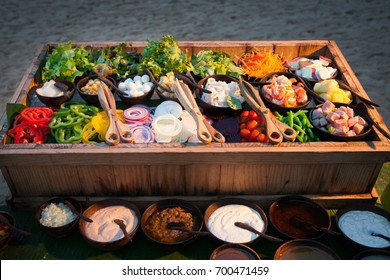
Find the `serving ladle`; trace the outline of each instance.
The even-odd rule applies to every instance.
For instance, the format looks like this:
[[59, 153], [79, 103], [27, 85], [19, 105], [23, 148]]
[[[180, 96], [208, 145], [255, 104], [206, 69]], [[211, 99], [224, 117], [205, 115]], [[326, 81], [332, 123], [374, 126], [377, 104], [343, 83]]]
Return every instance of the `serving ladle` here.
[[30, 232], [26, 231], [19, 228], [18, 228], [12, 224], [2, 215], [0, 215], [0, 222], [1, 222], [7, 225], [14, 230], [24, 235], [32, 236], [31, 235], [33, 234]]
[[381, 238], [388, 241], [389, 243], [390, 241], [390, 237], [384, 235], [380, 233], [372, 232], [371, 231], [371, 236], [373, 236]]
[[310, 227], [316, 231], [319, 232], [321, 232], [329, 234], [336, 236], [340, 236], [341, 234], [340, 232], [334, 231], [327, 228], [318, 226], [312, 223], [297, 216], [293, 216], [291, 219], [292, 224], [299, 226], [305, 226]]
[[186, 228], [185, 228], [183, 224], [179, 222], [180, 223], [175, 222], [172, 222], [168, 223], [168, 229], [172, 230], [176, 230], [189, 233], [194, 235], [201, 236], [206, 236], [210, 235], [210, 233], [206, 231], [196, 231], [190, 230]]
[[90, 223], [94, 221], [93, 220], [87, 217], [81, 213], [76, 210], [75, 208], [69, 201], [65, 200], [62, 202], [67, 206], [68, 206], [71, 211], [81, 219], [83, 219], [85, 221]]
[[121, 219], [114, 219], [114, 222], [119, 226], [123, 233], [126, 239], [130, 242], [132, 242], [132, 239], [129, 235], [126, 229], [126, 226], [123, 220]]
[[281, 243], [285, 241], [281, 239], [276, 237], [271, 236], [257, 230], [250, 225], [246, 223], [240, 222], [235, 222], [234, 225], [241, 228], [252, 232], [257, 234], [262, 237], [271, 241], [277, 242]]

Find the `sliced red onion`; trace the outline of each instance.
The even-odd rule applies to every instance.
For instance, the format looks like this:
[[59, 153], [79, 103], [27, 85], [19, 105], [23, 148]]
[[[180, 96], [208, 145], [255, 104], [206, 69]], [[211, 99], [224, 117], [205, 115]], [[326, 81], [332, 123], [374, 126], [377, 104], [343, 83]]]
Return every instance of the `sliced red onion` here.
[[135, 124], [136, 123], [144, 123], [151, 120], [150, 112], [145, 106], [141, 106], [137, 105], [124, 110], [123, 115], [124, 118], [127, 123]]
[[135, 143], [149, 143], [154, 141], [154, 134], [151, 128], [150, 127], [141, 125], [142, 126], [138, 126], [132, 127], [131, 131], [133, 134]]

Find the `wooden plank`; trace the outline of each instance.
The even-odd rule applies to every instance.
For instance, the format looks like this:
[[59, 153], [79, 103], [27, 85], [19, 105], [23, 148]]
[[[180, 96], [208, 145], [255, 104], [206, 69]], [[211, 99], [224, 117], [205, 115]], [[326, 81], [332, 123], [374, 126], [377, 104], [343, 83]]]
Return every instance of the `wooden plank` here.
[[191, 164], [189, 165], [185, 165], [185, 185], [182, 187], [185, 188], [184, 194], [189, 195], [204, 195], [206, 194], [211, 195], [219, 193], [220, 189], [221, 179], [221, 165], [217, 164]]
[[152, 195], [152, 192], [150, 176], [150, 167], [146, 165], [119, 165], [114, 167], [115, 179], [118, 190], [118, 194], [127, 196], [148, 195]]

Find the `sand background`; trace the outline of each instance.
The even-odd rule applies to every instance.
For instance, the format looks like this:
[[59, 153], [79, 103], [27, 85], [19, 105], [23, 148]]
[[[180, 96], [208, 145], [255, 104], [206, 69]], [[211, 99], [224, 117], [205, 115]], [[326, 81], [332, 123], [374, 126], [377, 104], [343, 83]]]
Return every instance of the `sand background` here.
[[[390, 88], [389, 84], [390, 70], [390, 1], [386, 0], [345, 1], [335, 0], [307, 0], [293, 1], [275, 0], [269, 1], [191, 0], [183, 1], [175, 0], [161, 1], [143, 0], [131, 1], [121, 0], [115, 1], [99, 0], [35, 1], [21, 0], [17, 1], [3, 0], [0, 5], [0, 115], [5, 112], [6, 103], [9, 102], [40, 44], [48, 42], [87, 41], [139, 41], [160, 39], [162, 35], [171, 34], [178, 40], [335, 40], [370, 98], [382, 106], [378, 110], [386, 124], [390, 126]], [[0, 182], [0, 205], [10, 196], [7, 185], [1, 175]]]

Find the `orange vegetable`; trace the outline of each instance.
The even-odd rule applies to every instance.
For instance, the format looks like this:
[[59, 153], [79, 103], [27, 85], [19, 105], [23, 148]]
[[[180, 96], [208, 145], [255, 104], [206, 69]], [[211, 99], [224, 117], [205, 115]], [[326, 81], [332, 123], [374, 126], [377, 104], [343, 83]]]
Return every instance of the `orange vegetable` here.
[[278, 55], [270, 52], [254, 51], [249, 53], [244, 54], [239, 60], [240, 66], [249, 77], [257, 78], [261, 78], [267, 74], [273, 72], [281, 72], [286, 70], [282, 58]]

